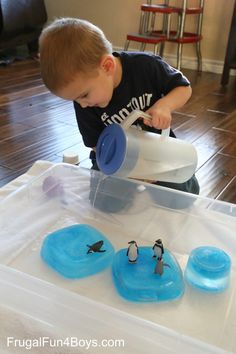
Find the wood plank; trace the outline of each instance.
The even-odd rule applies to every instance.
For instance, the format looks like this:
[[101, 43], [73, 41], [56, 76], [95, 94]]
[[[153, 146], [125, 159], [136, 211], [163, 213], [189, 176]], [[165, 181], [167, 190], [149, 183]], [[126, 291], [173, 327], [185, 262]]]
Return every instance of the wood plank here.
[[220, 112], [225, 112], [229, 114], [234, 111], [235, 107], [235, 92], [229, 92], [224, 95], [220, 95], [213, 93], [214, 99], [212, 99], [212, 104], [208, 104], [210, 105], [206, 109], [213, 110]]
[[16, 172], [15, 171], [11, 169], [6, 167], [0, 166], [0, 180], [1, 180], [8, 177], [12, 175], [12, 173]]
[[55, 125], [57, 121], [70, 125], [77, 126], [77, 123], [72, 103], [68, 102], [63, 103], [65, 104], [61, 104], [51, 107], [51, 106], [39, 109], [35, 109], [37, 113], [33, 113], [27, 106], [24, 110], [18, 110], [20, 111], [15, 110], [14, 113], [2, 114], [0, 112], [0, 127], [9, 124], [19, 123], [23, 124], [27, 124], [27, 126], [35, 127], [39, 127], [48, 123], [48, 124], [54, 121]]
[[185, 106], [183, 106], [180, 110], [180, 112], [188, 114], [193, 114], [195, 115], [198, 111], [198, 115], [200, 113], [206, 112], [204, 111], [209, 110], [230, 114], [235, 108], [235, 93], [230, 94], [226, 96], [212, 93], [210, 93], [205, 96], [192, 96]]
[[5, 166], [15, 170], [21, 169], [26, 167], [29, 168], [35, 161], [40, 160], [47, 160], [51, 161], [53, 157], [53, 162], [56, 158], [56, 154], [60, 151], [70, 148], [77, 144], [80, 138], [78, 134], [60, 136], [60, 140], [56, 137], [51, 137], [50, 139], [42, 141], [38, 141], [38, 142], [21, 150], [14, 149], [14, 151], [6, 157], [1, 159], [3, 160], [2, 164]]
[[201, 168], [201, 167], [218, 152], [224, 151], [224, 149], [227, 149], [234, 140], [234, 136], [225, 133], [217, 130], [215, 129], [209, 129], [208, 131], [199, 138], [192, 143], [196, 147], [198, 155], [198, 165], [197, 169]]
[[235, 176], [217, 197], [218, 200], [226, 201], [232, 203], [236, 204], [236, 178]]
[[[197, 171], [196, 176], [199, 182], [200, 186], [200, 195], [212, 198], [217, 198], [220, 194], [235, 177], [236, 175], [236, 159], [232, 157], [219, 154], [216, 154], [209, 160]], [[233, 201], [236, 203], [236, 200]]]
[[[5, 101], [0, 104], [1, 110], [2, 113], [14, 115], [14, 114], [19, 115], [19, 112], [25, 111], [29, 113], [38, 113], [41, 108], [46, 109], [49, 107], [54, 107], [61, 104], [65, 104], [65, 101], [53, 95], [48, 92], [45, 92], [45, 88], [44, 90], [38, 92], [34, 92], [32, 89], [28, 89], [26, 97], [22, 97], [22, 91], [18, 98], [17, 94], [13, 99], [9, 100], [8, 97], [5, 97]], [[11, 98], [13, 98], [12, 96], [11, 94]]]
[[[236, 108], [231, 114], [227, 116], [227, 118], [223, 120], [223, 121], [216, 125], [216, 128], [219, 129], [230, 132], [232, 132], [236, 133]], [[236, 100], [236, 97], [235, 98]]]
[[[11, 167], [7, 161], [9, 161], [9, 157], [14, 156], [17, 152], [17, 156], [22, 153], [22, 158], [24, 158], [25, 151], [27, 148], [32, 149], [36, 147], [41, 147], [45, 150], [47, 155], [48, 155], [47, 151], [50, 144], [56, 144], [57, 146], [66, 139], [71, 139], [75, 139], [77, 143], [82, 139], [80, 134], [77, 128], [72, 126], [67, 125], [58, 122], [56, 125], [52, 123], [46, 125], [38, 128], [34, 128], [16, 137], [5, 140], [0, 143], [1, 156], [0, 157], [0, 164]], [[72, 145], [68, 140], [68, 147]], [[65, 148], [65, 144], [61, 149]]]
[[217, 125], [224, 120], [227, 116], [223, 114], [218, 113], [216, 112], [206, 111], [204, 112], [196, 115], [196, 118], [189, 119], [187, 122], [181, 125], [175, 129], [175, 132], [178, 138], [181, 139], [186, 140], [190, 142], [193, 142], [198, 139], [209, 130], [213, 126]]
[[12, 65], [6, 66], [1, 66], [0, 68], [0, 72], [1, 76], [12, 77], [14, 78], [14, 74], [19, 72], [20, 71], [26, 71], [37, 68], [38, 71], [39, 67], [39, 63], [36, 61], [31, 59], [27, 59], [25, 60], [19, 61], [15, 61]]
[[1, 141], [2, 141], [9, 138], [15, 137], [32, 129], [31, 127], [25, 124], [15, 123], [11, 124], [6, 124], [2, 126], [0, 126], [0, 133]]
[[191, 115], [179, 112], [178, 113], [177, 111], [172, 113], [172, 118], [171, 127], [174, 131], [178, 128], [182, 126], [182, 125], [186, 123], [191, 119], [196, 117], [195, 115]]
[[230, 143], [224, 146], [224, 147], [221, 151], [222, 154], [229, 155], [236, 158], [236, 141], [234, 136], [234, 140]]
[[10, 102], [18, 100], [22, 98], [22, 94], [23, 94], [29, 97], [32, 95], [34, 96], [38, 95], [37, 96], [45, 93], [45, 86], [42, 84], [38, 85], [40, 86], [32, 87], [28, 87], [24, 89], [18, 91], [12, 92], [14, 93], [9, 94], [9, 92], [1, 92], [0, 102], [0, 106], [8, 105], [9, 103]]
[[4, 88], [3, 93], [4, 91], [5, 95], [9, 95], [11, 94], [13, 90], [18, 93], [25, 90], [26, 89], [33, 88], [37, 88], [38, 86], [42, 87], [44, 86], [41, 78], [39, 74], [40, 73], [29, 73], [23, 77], [17, 77], [16, 76], [14, 80], [4, 80]]
[[193, 97], [195, 97], [204, 96], [213, 91], [218, 90], [220, 81], [220, 75], [208, 72], [196, 73], [196, 71], [185, 69], [183, 69], [183, 72], [186, 76], [190, 82], [193, 90]]

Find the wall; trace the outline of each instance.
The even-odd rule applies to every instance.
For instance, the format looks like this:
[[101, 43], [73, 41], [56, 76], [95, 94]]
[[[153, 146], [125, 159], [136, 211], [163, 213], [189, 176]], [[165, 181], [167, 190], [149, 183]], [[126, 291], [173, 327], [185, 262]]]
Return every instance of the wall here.
[[[123, 48], [127, 33], [137, 31], [139, 26], [140, 10], [140, 5], [146, 2], [141, 0], [52, 0], [45, 0], [49, 21], [56, 17], [69, 16], [74, 17], [78, 17], [89, 20], [101, 28], [106, 34], [108, 38], [113, 44], [114, 48]], [[222, 69], [230, 26], [233, 8], [234, 4], [234, 0], [205, 0], [205, 4], [202, 33], [203, 35], [202, 47], [203, 67], [204, 71], [222, 72]], [[195, 48], [193, 44], [184, 45], [183, 58], [183, 66], [190, 68], [196, 67], [196, 63]], [[174, 64], [176, 51], [176, 44], [172, 43], [167, 43], [164, 55], [168, 60]], [[188, 16], [186, 27], [187, 31], [195, 28], [195, 16]], [[189, 0], [189, 4], [197, 5], [198, 0]], [[182, 0], [172, 0], [172, 4], [181, 4]], [[137, 48], [133, 42], [130, 48], [135, 49]], [[161, 1], [153, 1], [153, 3], [161, 3]], [[146, 48], [152, 50], [152, 47]]]

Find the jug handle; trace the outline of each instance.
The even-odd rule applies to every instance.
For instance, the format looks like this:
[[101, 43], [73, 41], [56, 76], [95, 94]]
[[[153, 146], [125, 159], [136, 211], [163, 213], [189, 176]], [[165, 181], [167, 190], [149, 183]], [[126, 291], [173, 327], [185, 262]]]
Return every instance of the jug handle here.
[[[126, 118], [121, 124], [124, 130], [128, 129], [137, 119], [141, 117], [147, 119], [151, 120], [152, 118], [151, 116], [144, 112], [139, 110], [134, 110], [134, 111], [130, 113], [130, 115], [126, 117]], [[163, 129], [161, 135], [161, 136], [166, 137], [168, 137], [170, 133], [170, 127], [166, 129]]]

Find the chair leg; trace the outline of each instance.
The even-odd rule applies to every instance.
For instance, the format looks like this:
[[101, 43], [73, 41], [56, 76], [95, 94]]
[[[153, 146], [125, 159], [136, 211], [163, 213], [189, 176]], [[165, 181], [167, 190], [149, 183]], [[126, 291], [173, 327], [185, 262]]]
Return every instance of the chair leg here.
[[145, 12], [142, 16], [143, 16], [142, 27], [141, 29], [140, 27], [140, 31], [142, 31], [139, 33], [144, 33], [148, 32], [149, 23], [150, 19], [150, 14], [149, 12]]
[[142, 34], [144, 31], [144, 26], [145, 14], [141, 13], [140, 17], [139, 30], [139, 34]]
[[154, 55], [158, 55], [159, 43], [158, 43], [154, 45]]
[[128, 39], [125, 43], [124, 50], [124, 51], [128, 51], [129, 46], [130, 42]]
[[155, 13], [152, 13], [151, 20], [150, 32], [153, 32], [154, 31], [155, 23]]
[[[200, 41], [196, 43], [196, 49], [198, 64], [198, 72], [202, 71], [202, 60], [201, 49], [201, 45]], [[198, 20], [197, 33], [199, 35], [201, 35], [202, 29], [203, 11], [199, 16]], [[204, 0], [200, 0], [199, 5], [203, 10], [204, 7]]]
[[201, 72], [202, 70], [202, 60], [201, 49], [201, 45], [200, 41], [196, 43], [196, 51], [197, 55], [198, 67], [198, 72]]
[[142, 52], [145, 51], [146, 45], [146, 43], [141, 43], [140, 48], [141, 53]]
[[161, 42], [160, 47], [160, 49], [159, 53], [162, 58], [164, 53], [165, 42], [163, 42], [165, 41]]
[[182, 43], [178, 43], [177, 54], [177, 69], [179, 70], [181, 69], [182, 55], [182, 51], [183, 45]]

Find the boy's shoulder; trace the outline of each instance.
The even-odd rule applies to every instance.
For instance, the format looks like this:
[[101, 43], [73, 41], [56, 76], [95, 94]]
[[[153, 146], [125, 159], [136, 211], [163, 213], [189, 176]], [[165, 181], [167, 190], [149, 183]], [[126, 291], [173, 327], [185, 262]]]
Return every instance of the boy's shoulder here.
[[116, 51], [112, 54], [116, 57], [122, 58], [120, 59], [123, 61], [124, 61], [132, 63], [155, 62], [161, 62], [163, 61], [161, 57], [157, 55], [151, 54], [153, 53], [141, 52], [135, 52], [129, 51], [131, 52], [123, 51]]

